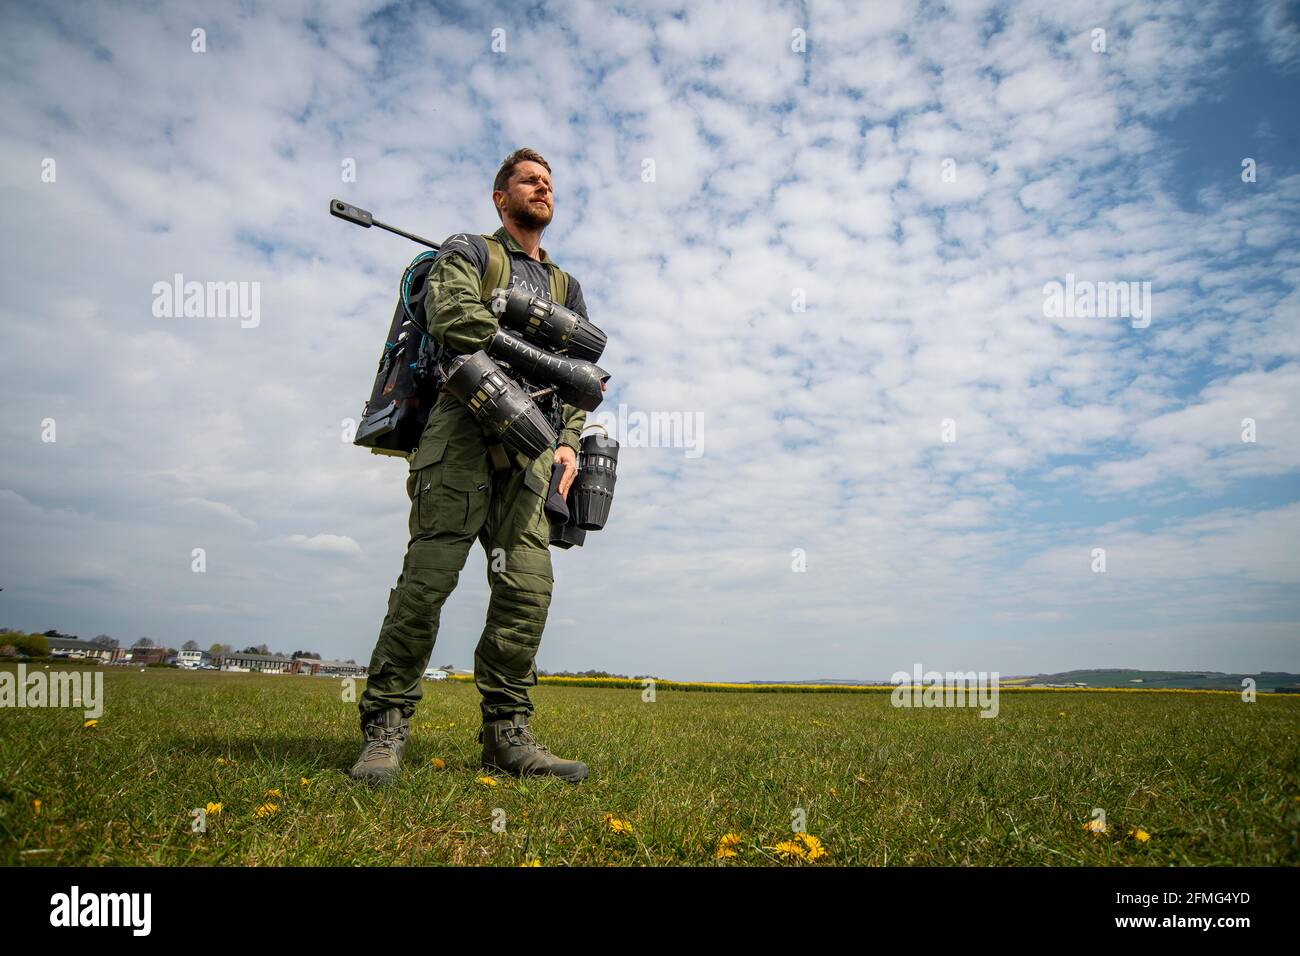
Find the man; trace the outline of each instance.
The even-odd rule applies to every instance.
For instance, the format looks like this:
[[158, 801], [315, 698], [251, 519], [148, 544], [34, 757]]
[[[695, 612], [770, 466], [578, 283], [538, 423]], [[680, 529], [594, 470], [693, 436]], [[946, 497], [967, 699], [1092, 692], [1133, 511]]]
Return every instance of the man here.
[[[410, 464], [407, 491], [411, 501], [408, 551], [369, 665], [367, 686], [359, 702], [364, 748], [350, 775], [355, 779], [384, 784], [395, 779], [409, 731], [409, 721], [422, 694], [421, 679], [435, 643], [442, 606], [455, 586], [475, 538], [486, 550], [491, 595], [486, 623], [475, 652], [475, 682], [481, 695], [483, 767], [513, 774], [550, 774], [576, 784], [587, 776], [587, 765], [553, 756], [532, 734], [527, 723], [533, 708], [526, 689], [536, 684], [535, 658], [549, 609], [553, 579], [549, 545], [549, 521], [543, 510], [554, 461], [564, 466], [559, 493], [565, 495], [577, 474], [576, 453], [586, 414], [550, 395], [537, 401], [559, 436], [556, 445], [531, 462], [493, 447], [469, 410], [444, 389], [431, 412]], [[428, 330], [447, 350], [446, 359], [486, 348], [498, 324], [484, 300], [484, 275], [508, 261], [510, 283], [551, 298], [552, 282], [559, 288], [567, 278], [566, 307], [587, 315], [579, 282], [560, 273], [539, 242], [554, 213], [549, 164], [535, 150], [519, 149], [506, 158], [495, 177], [492, 198], [502, 225], [492, 238], [501, 244], [495, 251], [478, 234], [455, 234], [442, 244], [431, 273], [425, 302]], [[540, 386], [515, 376], [520, 385], [532, 392]]]

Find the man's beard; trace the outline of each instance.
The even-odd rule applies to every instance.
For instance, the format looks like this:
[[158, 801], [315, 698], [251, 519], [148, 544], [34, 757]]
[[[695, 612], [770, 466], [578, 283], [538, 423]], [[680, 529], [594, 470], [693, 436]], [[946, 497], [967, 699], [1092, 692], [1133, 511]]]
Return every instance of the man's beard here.
[[540, 213], [534, 210], [531, 200], [524, 200], [517, 205], [512, 203], [508, 210], [516, 223], [521, 226], [528, 229], [541, 229], [549, 225], [553, 216], [553, 211], [548, 205], [544, 213]]

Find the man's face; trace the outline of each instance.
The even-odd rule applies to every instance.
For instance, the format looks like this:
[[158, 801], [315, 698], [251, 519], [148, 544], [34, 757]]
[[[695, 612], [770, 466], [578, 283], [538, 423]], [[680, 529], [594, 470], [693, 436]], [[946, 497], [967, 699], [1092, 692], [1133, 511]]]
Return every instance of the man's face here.
[[510, 217], [519, 225], [529, 229], [539, 229], [549, 225], [553, 215], [553, 198], [550, 176], [545, 167], [533, 161], [525, 161], [516, 165], [512, 173], [506, 191], [494, 193], [494, 198], [498, 203], [505, 202], [504, 214]]

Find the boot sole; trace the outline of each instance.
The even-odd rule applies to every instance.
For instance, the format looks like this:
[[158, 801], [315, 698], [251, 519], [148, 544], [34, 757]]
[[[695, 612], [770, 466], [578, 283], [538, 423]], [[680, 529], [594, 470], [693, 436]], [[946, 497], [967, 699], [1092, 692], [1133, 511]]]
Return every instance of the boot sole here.
[[377, 786], [383, 786], [395, 783], [399, 776], [399, 771], [379, 772], [359, 772], [349, 771], [349, 779]]
[[489, 771], [519, 778], [552, 777], [570, 783], [580, 783], [588, 777], [588, 769], [569, 774], [560, 774], [541, 772], [522, 774], [499, 767], [493, 764], [483, 763], [481, 768]]

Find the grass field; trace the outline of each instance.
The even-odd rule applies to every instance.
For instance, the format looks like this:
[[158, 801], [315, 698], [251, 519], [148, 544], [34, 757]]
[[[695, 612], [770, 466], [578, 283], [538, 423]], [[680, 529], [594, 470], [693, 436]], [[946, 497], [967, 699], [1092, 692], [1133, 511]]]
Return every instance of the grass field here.
[[[1263, 695], [1252, 705], [1231, 694], [1004, 692], [996, 719], [981, 719], [975, 710], [893, 708], [888, 693], [761, 693], [658, 690], [656, 702], [643, 703], [640, 690], [544, 685], [534, 688], [534, 731], [558, 755], [586, 760], [592, 775], [578, 787], [554, 780], [479, 779], [478, 694], [471, 683], [426, 681], [399, 785], [374, 791], [345, 777], [360, 748], [355, 705], [341, 700], [340, 681], [321, 678], [108, 668], [105, 713], [88, 729], [80, 709], [0, 709], [0, 864], [356, 865], [410, 864], [569, 865], [1300, 865], [1300, 698]], [[789, 846], [797, 809], [826, 854], [812, 861]], [[191, 810], [218, 803], [203, 832], [193, 832]], [[1106, 833], [1084, 830], [1095, 807], [1106, 811]], [[738, 833], [733, 858], [717, 859], [719, 839]]]

